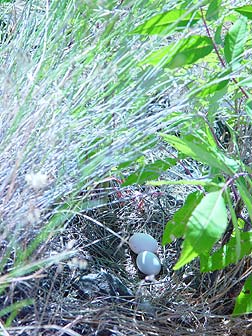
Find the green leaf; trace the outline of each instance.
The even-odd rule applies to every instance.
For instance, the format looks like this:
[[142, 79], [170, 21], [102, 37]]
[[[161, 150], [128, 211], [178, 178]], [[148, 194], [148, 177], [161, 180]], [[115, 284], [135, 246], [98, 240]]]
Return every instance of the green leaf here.
[[221, 36], [222, 30], [222, 24], [220, 24], [217, 28], [215, 32], [214, 39], [215, 43], [218, 44], [222, 44], [222, 34]]
[[252, 6], [248, 5], [245, 5], [245, 6], [234, 8], [232, 9], [244, 16], [248, 18], [248, 19], [252, 19]]
[[236, 301], [233, 313], [232, 315], [234, 316], [252, 312], [252, 275], [250, 275], [246, 280], [242, 290], [236, 299]]
[[185, 136], [183, 138], [179, 138], [175, 136], [171, 135], [161, 134], [165, 141], [166, 141], [174, 147], [179, 151], [194, 159], [198, 161], [206, 164], [213, 168], [216, 168], [227, 173], [228, 174], [233, 173], [237, 171], [239, 167], [236, 161], [230, 158], [226, 157], [223, 153], [219, 151], [208, 143], [196, 137], [191, 135]]
[[192, 213], [203, 197], [203, 194], [197, 191], [193, 193], [189, 194], [182, 208], [181, 208], [176, 212], [171, 220], [167, 222], [164, 232], [162, 240], [162, 245], [165, 245], [172, 242], [175, 238], [180, 238], [184, 235], [185, 231], [186, 225]]
[[224, 200], [222, 196], [222, 191], [215, 192], [212, 192], [206, 195], [192, 213], [187, 224], [181, 255], [178, 261], [174, 267], [174, 270], [177, 270], [198, 256], [208, 254], [214, 245], [220, 238], [226, 229], [227, 223], [227, 213]]
[[162, 48], [154, 52], [139, 64], [141, 65], [146, 64], [155, 65], [159, 65], [173, 69], [179, 67], [195, 63], [198, 60], [204, 57], [210, 53], [213, 49], [213, 45], [211, 39], [206, 36], [200, 36], [196, 35], [187, 38], [181, 39], [179, 42], [171, 44], [167, 47]]
[[218, 83], [210, 85], [207, 87], [202, 89], [197, 95], [197, 96], [202, 97], [208, 97], [209, 95], [221, 90], [226, 87], [229, 82], [229, 80], [223, 80]]
[[248, 31], [247, 28], [247, 20], [244, 18], [236, 21], [225, 36], [224, 47], [224, 52], [226, 60], [229, 63], [235, 61], [237, 62], [244, 51], [244, 46], [247, 40]]
[[162, 160], [157, 160], [153, 163], [144, 166], [139, 169], [134, 173], [128, 176], [124, 183], [123, 182], [122, 186], [126, 186], [134, 184], [134, 183], [141, 184], [149, 180], [153, 180], [158, 178], [161, 174], [172, 166], [176, 164], [177, 160], [169, 158], [170, 159]]
[[157, 34], [165, 34], [169, 33], [173, 30], [176, 29], [176, 30], [191, 26], [201, 19], [201, 15], [198, 13], [191, 13], [187, 14], [189, 11], [179, 9], [175, 9], [170, 11], [159, 14], [156, 15], [142, 24], [136, 27], [131, 33], [136, 34], [146, 34], [150, 35]]
[[250, 254], [252, 250], [252, 232], [240, 232], [241, 245], [240, 254], [237, 261], [237, 248], [236, 250], [237, 242], [236, 237], [232, 237], [227, 244], [222, 247], [212, 254], [211, 256], [200, 259], [200, 266], [201, 272], [207, 272], [211, 271], [220, 270], [229, 265], [234, 264], [245, 256]]
[[209, 5], [206, 15], [206, 19], [210, 21], [213, 20], [217, 20], [219, 16], [219, 13], [221, 8], [221, 4], [222, 0], [212, 0]]
[[127, 168], [131, 167], [134, 163], [135, 163], [136, 159], [135, 160], [131, 160], [123, 162], [118, 165], [118, 169], [119, 171], [124, 169]]

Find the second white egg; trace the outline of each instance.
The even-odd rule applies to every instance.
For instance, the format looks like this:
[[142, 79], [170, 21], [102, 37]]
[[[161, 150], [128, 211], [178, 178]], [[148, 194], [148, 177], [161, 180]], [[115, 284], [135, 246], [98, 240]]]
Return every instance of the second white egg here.
[[136, 253], [137, 254], [143, 251], [156, 252], [158, 249], [158, 243], [151, 235], [143, 233], [134, 233], [129, 240], [129, 245], [132, 251]]
[[148, 251], [144, 251], [140, 253], [139, 253], [136, 260], [137, 266], [141, 272], [147, 275], [158, 275], [161, 269], [161, 264], [159, 258], [153, 253]]

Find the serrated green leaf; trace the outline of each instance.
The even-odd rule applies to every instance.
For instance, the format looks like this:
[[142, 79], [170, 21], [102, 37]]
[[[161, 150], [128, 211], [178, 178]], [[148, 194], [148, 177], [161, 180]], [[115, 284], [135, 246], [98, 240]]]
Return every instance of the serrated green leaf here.
[[222, 0], [212, 0], [209, 5], [206, 15], [206, 19], [210, 21], [213, 20], [217, 20], [219, 16], [219, 13], [221, 8], [221, 4]]
[[232, 315], [235, 316], [252, 312], [252, 275], [250, 275], [246, 280], [242, 290], [236, 299], [236, 301], [233, 313]]
[[175, 29], [177, 30], [194, 25], [197, 21], [201, 19], [201, 15], [198, 13], [189, 13], [188, 15], [186, 10], [179, 9], [175, 9], [170, 11], [159, 14], [156, 15], [142, 24], [136, 27], [131, 33], [136, 34], [146, 34], [150, 35], [157, 34], [165, 34], [169, 33]]
[[248, 18], [248, 19], [252, 19], [252, 6], [250, 5], [245, 5], [245, 6], [234, 8], [232, 9], [244, 16]]
[[229, 174], [237, 171], [239, 167], [238, 163], [234, 160], [225, 156], [223, 153], [214, 148], [204, 141], [196, 137], [191, 135], [185, 136], [183, 138], [179, 138], [175, 136], [171, 135], [161, 134], [165, 141], [166, 141], [174, 147], [179, 151], [194, 159], [198, 161], [206, 164], [213, 168], [216, 168], [225, 172]]
[[143, 65], [145, 64], [154, 65], [160, 65], [163, 67], [171, 68], [172, 69], [195, 63], [198, 60], [204, 57], [210, 53], [213, 49], [213, 45], [211, 39], [206, 36], [200, 36], [197, 35], [182, 39], [179, 42], [171, 44], [167, 47], [162, 48], [154, 52], [150, 55], [144, 60], [139, 64]]
[[174, 270], [177, 270], [198, 256], [208, 254], [214, 245], [220, 238], [226, 229], [227, 223], [227, 213], [224, 200], [222, 196], [222, 191], [215, 192], [212, 192], [206, 195], [192, 213], [187, 224], [181, 255], [178, 261], [174, 267]]
[[184, 234], [187, 223], [193, 211], [199, 203], [201, 200], [203, 196], [203, 194], [197, 191], [193, 193], [189, 194], [182, 208], [181, 208], [176, 212], [171, 220], [167, 222], [164, 232], [162, 240], [162, 245], [165, 245], [172, 242], [174, 238], [181, 238]]
[[225, 37], [224, 46], [224, 54], [227, 62], [230, 63], [234, 61], [239, 61], [240, 56], [243, 54], [244, 50], [244, 46], [247, 40], [248, 31], [247, 30], [247, 20], [244, 18], [237, 20], [227, 33]]
[[172, 166], [176, 164], [176, 159], [169, 158], [165, 160], [156, 160], [154, 163], [148, 164], [139, 169], [138, 170], [138, 171], [128, 176], [124, 183], [123, 182], [122, 186], [126, 186], [134, 184], [134, 183], [141, 184], [145, 183], [145, 182], [150, 180], [157, 179], [161, 174]]
[[[206, 272], [218, 270], [222, 269], [227, 266], [231, 264], [235, 264], [237, 262], [237, 258], [236, 243], [237, 245], [236, 237], [232, 237], [227, 244], [222, 247], [212, 254], [211, 256], [200, 259], [200, 266], [201, 272]], [[249, 255], [252, 250], [252, 232], [240, 232], [241, 245], [240, 254], [238, 260], [242, 259], [245, 255]]]

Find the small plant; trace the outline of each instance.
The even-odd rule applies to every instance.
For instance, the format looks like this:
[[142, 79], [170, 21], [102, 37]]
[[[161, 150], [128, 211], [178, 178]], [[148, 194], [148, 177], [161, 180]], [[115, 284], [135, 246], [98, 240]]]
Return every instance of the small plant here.
[[[252, 82], [250, 57], [251, 50], [252, 6], [248, 5], [239, 7], [223, 6], [221, 0], [213, 0], [208, 4], [185, 1], [173, 9], [154, 16], [136, 27], [131, 33], [151, 36], [158, 35], [169, 41], [168, 45], [151, 52], [138, 64], [143, 68], [152, 66], [184, 83], [187, 89], [185, 96], [189, 107], [187, 111], [177, 111], [175, 123], [173, 113], [167, 113], [166, 120], [171, 121], [164, 132], [158, 133], [161, 139], [177, 150], [177, 161], [189, 158], [209, 168], [200, 179], [177, 180], [179, 181], [149, 180], [156, 178], [154, 168], [148, 175], [148, 167], [140, 175], [140, 182], [147, 181], [149, 185], [159, 186], [167, 184], [186, 184], [198, 186], [199, 190], [190, 194], [182, 207], [167, 224], [163, 236], [163, 245], [170, 243], [176, 238], [183, 238], [181, 255], [173, 269], [177, 270], [197, 257], [200, 259], [200, 268], [202, 272], [220, 270], [246, 256], [250, 256], [252, 249], [252, 234], [251, 230], [252, 212], [251, 190], [252, 186], [251, 153], [251, 96], [249, 91]], [[249, 275], [237, 299], [233, 315], [252, 312], [252, 275]], [[201, 75], [196, 77], [193, 72], [196, 66], [201, 69]], [[175, 127], [180, 135], [170, 134]], [[224, 131], [220, 132], [219, 124], [223, 126]]]

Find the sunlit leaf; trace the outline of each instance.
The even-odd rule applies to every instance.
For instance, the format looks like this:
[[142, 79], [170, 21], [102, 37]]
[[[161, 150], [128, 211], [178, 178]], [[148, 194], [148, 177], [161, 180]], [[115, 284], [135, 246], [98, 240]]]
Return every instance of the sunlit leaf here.
[[221, 8], [221, 4], [222, 0], [212, 0], [209, 5], [208, 9], [206, 13], [206, 19], [209, 20], [217, 20], [219, 16], [219, 13], [222, 7]]
[[181, 138], [171, 135], [162, 134], [162, 136], [165, 140], [179, 151], [194, 159], [198, 161], [209, 165], [210, 167], [219, 169], [229, 174], [237, 171], [239, 167], [236, 161], [232, 159], [225, 156], [224, 154], [204, 141], [196, 137], [191, 135], [185, 136]]
[[[201, 261], [200, 267], [202, 272], [206, 272], [218, 270], [222, 269], [227, 266], [231, 264], [235, 264], [237, 261], [237, 256], [236, 243], [237, 245], [236, 237], [232, 237], [227, 244], [222, 247], [216, 251], [211, 255], [207, 257], [203, 257], [200, 261]], [[239, 258], [238, 260], [251, 253], [252, 249], [252, 232], [241, 232], [240, 234], [241, 244], [241, 248]]]
[[175, 29], [178, 30], [194, 24], [201, 18], [200, 14], [194, 12], [188, 14], [186, 10], [179, 9], [175, 9], [170, 11], [155, 15], [155, 16], [145, 22], [134, 29], [131, 33], [138, 34], [166, 34], [170, 32]]
[[252, 312], [252, 275], [250, 275], [246, 280], [242, 290], [236, 299], [235, 308], [234, 306], [233, 316]]
[[132, 174], [128, 176], [124, 183], [123, 182], [122, 186], [126, 186], [131, 185], [135, 183], [142, 184], [147, 181], [151, 180], [156, 179], [163, 173], [172, 166], [176, 164], [177, 160], [169, 158], [171, 159], [162, 160], [158, 160], [150, 164], [148, 164], [142, 167]]
[[248, 19], [252, 19], [252, 6], [250, 5], [245, 5], [245, 6], [234, 8], [232, 9], [236, 11], [242, 15], [248, 18]]
[[185, 236], [180, 257], [174, 268], [175, 271], [191, 261], [196, 257], [201, 255], [205, 255], [209, 253], [213, 246], [220, 238], [226, 229], [227, 223], [227, 213], [225, 203], [222, 195], [222, 191], [215, 191], [217, 192], [212, 192], [206, 195], [197, 206], [190, 217], [186, 227]]
[[203, 196], [203, 194], [199, 192], [195, 192], [190, 194], [189, 194], [182, 208], [181, 208], [176, 212], [171, 220], [167, 222], [164, 232], [162, 240], [162, 245], [165, 245], [173, 241], [174, 238], [181, 238], [184, 234], [187, 223], [192, 213], [195, 208], [199, 203], [201, 200]]
[[209, 96], [209, 95], [221, 90], [226, 87], [229, 82], [229, 80], [223, 80], [219, 82], [208, 86], [208, 87], [202, 89], [197, 95], [200, 97], [205, 97]]
[[228, 63], [232, 63], [235, 59], [237, 61], [244, 51], [244, 46], [246, 42], [248, 33], [247, 28], [247, 20], [244, 18], [236, 21], [233, 26], [232, 26], [228, 32], [225, 37], [224, 47], [224, 51], [225, 57]]
[[173, 69], [173, 68], [182, 67], [186, 65], [192, 64], [209, 54], [213, 49], [213, 45], [211, 39], [206, 36], [200, 36], [196, 35], [187, 38], [181, 39], [179, 42], [171, 44], [167, 47], [162, 48], [154, 52], [145, 59], [140, 64], [160, 65]]

